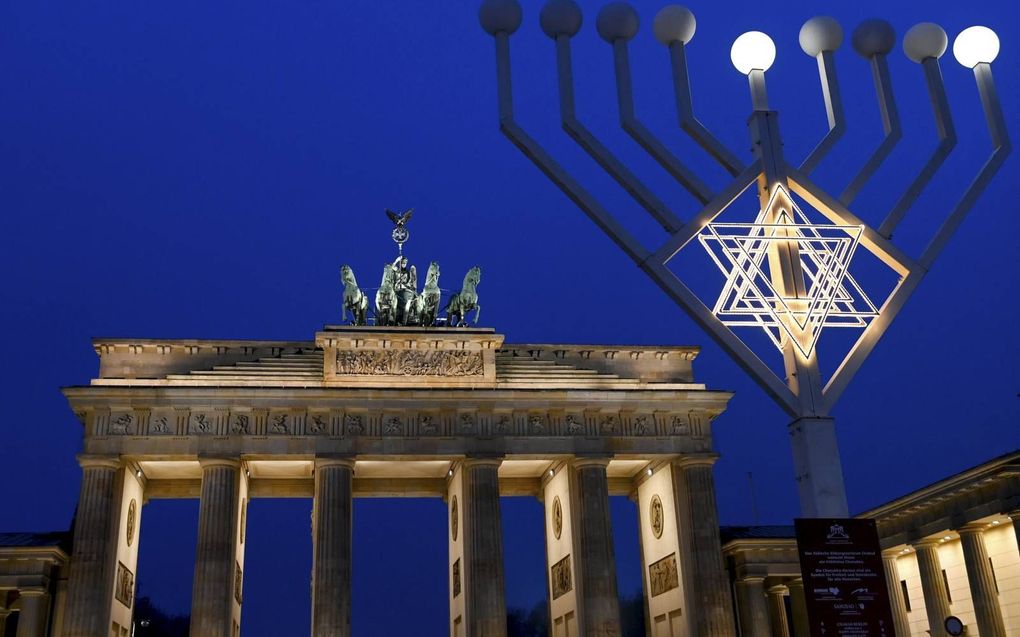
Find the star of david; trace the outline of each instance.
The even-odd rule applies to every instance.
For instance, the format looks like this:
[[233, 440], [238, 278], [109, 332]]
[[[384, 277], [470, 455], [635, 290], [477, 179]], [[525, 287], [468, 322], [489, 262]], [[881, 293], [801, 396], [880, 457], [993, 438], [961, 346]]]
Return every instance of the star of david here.
[[[712, 311], [726, 326], [761, 327], [781, 351], [789, 338], [805, 357], [810, 357], [824, 327], [863, 328], [880, 313], [848, 270], [864, 229], [861, 225], [814, 224], [806, 217], [784, 188], [777, 186], [768, 205], [762, 208], [753, 223], [709, 223], [697, 237], [727, 280]], [[804, 292], [792, 294], [778, 290], [775, 283], [780, 273], [774, 272], [769, 255], [781, 250], [798, 262], [804, 278]]]

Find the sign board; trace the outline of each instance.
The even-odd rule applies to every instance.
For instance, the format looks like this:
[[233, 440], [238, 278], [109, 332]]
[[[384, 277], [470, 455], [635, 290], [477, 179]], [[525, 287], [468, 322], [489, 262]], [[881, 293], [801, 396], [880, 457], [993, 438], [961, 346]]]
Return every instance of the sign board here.
[[876, 526], [874, 520], [821, 518], [817, 519], [795, 519], [795, 527], [806, 601], [812, 637], [895, 637], [894, 628]]

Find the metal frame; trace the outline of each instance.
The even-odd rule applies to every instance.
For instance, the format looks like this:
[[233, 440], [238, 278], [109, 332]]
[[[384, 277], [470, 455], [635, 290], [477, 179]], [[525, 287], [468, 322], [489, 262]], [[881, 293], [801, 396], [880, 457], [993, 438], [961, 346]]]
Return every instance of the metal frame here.
[[[655, 250], [649, 250], [627, 232], [617, 219], [514, 120], [509, 32], [494, 32], [500, 127], [503, 133], [594, 222], [794, 419], [790, 434], [824, 438], [793, 443], [799, 472], [819, 471], [820, 457], [810, 459], [810, 447], [836, 447], [828, 414], [1008, 155], [1011, 149], [989, 64], [980, 64], [973, 68], [993, 146], [991, 154], [918, 260], [907, 256], [891, 242], [893, 231], [944, 162], [957, 142], [938, 59], [932, 56], [921, 62], [937, 125], [939, 144], [919, 173], [907, 187], [877, 231], [847, 209], [903, 136], [884, 53], [869, 58], [885, 137], [837, 199], [812, 182], [809, 176], [846, 130], [833, 51], [823, 51], [816, 57], [829, 128], [827, 133], [797, 169], [783, 159], [777, 114], [768, 108], [763, 71], [751, 71], [749, 79], [754, 111], [749, 125], [757, 157], [747, 167], [694, 117], [685, 43], [677, 41], [668, 44], [679, 126], [734, 178], [721, 190], [715, 193], [639, 121], [634, 113], [632, 81], [626, 37], [612, 41], [621, 127], [704, 207], [685, 224], [576, 119], [569, 34], [555, 36], [561, 120], [565, 131], [665, 229], [669, 236]], [[895, 272], [899, 281], [824, 386], [818, 370], [817, 349], [806, 356], [789, 342], [783, 349], [787, 378], [780, 378], [667, 267], [670, 260], [754, 183], [764, 207], [778, 187], [791, 191], [835, 225], [862, 227], [858, 243]], [[781, 275], [777, 285], [803, 285], [796, 246], [779, 248], [770, 256]], [[806, 496], [802, 485], [802, 506], [807, 514], [845, 514], [845, 494], [839, 494], [828, 504], [818, 504], [818, 494]], [[841, 474], [834, 488], [831, 474], [820, 478], [831, 489], [842, 490]], [[829, 423], [824, 427], [805, 427], [805, 423]], [[834, 469], [839, 473], [837, 452]]]

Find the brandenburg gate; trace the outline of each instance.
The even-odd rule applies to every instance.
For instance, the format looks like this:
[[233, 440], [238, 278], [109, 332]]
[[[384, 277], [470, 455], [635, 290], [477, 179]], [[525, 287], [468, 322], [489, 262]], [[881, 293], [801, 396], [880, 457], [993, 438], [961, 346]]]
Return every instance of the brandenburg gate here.
[[159, 498], [199, 498], [200, 504], [190, 634], [205, 637], [233, 637], [240, 633], [244, 595], [246, 510], [252, 497], [313, 498], [312, 635], [350, 635], [353, 497], [442, 497], [448, 505], [449, 634], [496, 636], [506, 633], [500, 511], [500, 496], [535, 496], [544, 504], [550, 616], [554, 635], [618, 635], [620, 627], [609, 496], [626, 495], [638, 502], [643, 579], [649, 622], [679, 635], [733, 635], [730, 591], [721, 553], [713, 480], [712, 420], [724, 410], [731, 395], [694, 382], [692, 367], [697, 348], [504, 343], [504, 335], [478, 327], [327, 326], [308, 341], [96, 339], [100, 373], [89, 385], [63, 389], [83, 428], [82, 482], [67, 590], [57, 594], [54, 634], [82, 637], [130, 635], [144, 503]]

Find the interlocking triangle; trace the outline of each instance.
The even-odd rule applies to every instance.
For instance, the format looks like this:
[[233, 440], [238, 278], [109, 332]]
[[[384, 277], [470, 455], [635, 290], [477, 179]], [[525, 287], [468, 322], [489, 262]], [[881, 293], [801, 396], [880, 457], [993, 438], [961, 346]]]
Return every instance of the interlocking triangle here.
[[[810, 357], [824, 327], [866, 327], [869, 321], [878, 315], [878, 311], [848, 270], [863, 231], [863, 226], [811, 223], [783, 187], [775, 188], [769, 203], [751, 224], [711, 223], [698, 235], [699, 240], [727, 280], [712, 311], [724, 324], [731, 326], [753, 326], [762, 328], [776, 346], [782, 350], [787, 339], [791, 339], [805, 357]], [[800, 293], [777, 290], [778, 271], [774, 273], [769, 257], [777, 258], [779, 252], [798, 263], [802, 274], [804, 288]]]

